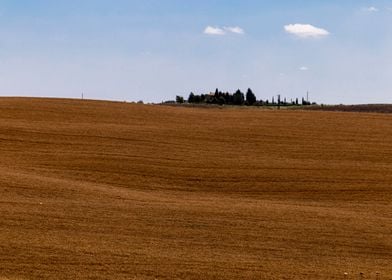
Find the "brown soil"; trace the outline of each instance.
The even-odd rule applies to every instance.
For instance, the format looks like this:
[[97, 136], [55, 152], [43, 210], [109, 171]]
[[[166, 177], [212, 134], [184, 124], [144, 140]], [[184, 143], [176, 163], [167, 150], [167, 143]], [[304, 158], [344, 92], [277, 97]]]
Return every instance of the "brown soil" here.
[[364, 279], [376, 279], [376, 272], [380, 272], [380, 279], [392, 279], [392, 115], [301, 111], [276, 111], [171, 107], [81, 100], [0, 98], [0, 279], [358, 279], [359, 273], [364, 272]]

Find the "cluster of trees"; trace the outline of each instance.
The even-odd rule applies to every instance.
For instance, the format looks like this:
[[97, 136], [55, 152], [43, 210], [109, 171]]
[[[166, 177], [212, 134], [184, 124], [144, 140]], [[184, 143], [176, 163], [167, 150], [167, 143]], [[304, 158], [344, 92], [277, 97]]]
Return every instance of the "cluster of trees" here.
[[278, 95], [276, 100], [273, 96], [271, 101], [267, 99], [265, 100], [258, 100], [252, 90], [249, 88], [245, 94], [238, 89], [235, 93], [222, 92], [216, 89], [215, 93], [196, 95], [192, 91], [186, 101], [182, 96], [176, 96], [176, 103], [204, 104], [231, 105], [235, 105], [242, 106], [240, 105], [253, 106], [281, 106], [304, 105], [308, 105], [315, 104], [308, 101], [303, 98], [300, 103], [298, 99], [287, 101], [286, 98], [281, 99], [280, 95]]

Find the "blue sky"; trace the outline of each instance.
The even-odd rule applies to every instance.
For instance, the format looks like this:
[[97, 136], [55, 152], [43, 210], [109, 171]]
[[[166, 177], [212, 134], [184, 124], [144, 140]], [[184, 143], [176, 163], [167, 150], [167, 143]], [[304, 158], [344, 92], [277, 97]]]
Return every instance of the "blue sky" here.
[[68, 97], [80, 97], [82, 91], [87, 98], [155, 102], [172, 99], [177, 95], [188, 96], [190, 91], [198, 93], [212, 91], [216, 88], [227, 91], [251, 87], [259, 98], [265, 99], [280, 94], [289, 98], [302, 97], [308, 90], [312, 99], [321, 103], [392, 103], [392, 1], [333, 0], [327, 1], [196, 0], [6, 0], [0, 0], [0, 95]]

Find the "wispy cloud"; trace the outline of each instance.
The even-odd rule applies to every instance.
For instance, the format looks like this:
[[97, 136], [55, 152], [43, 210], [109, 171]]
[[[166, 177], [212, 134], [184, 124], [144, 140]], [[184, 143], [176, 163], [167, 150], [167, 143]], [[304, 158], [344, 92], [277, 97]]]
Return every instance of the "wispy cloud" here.
[[224, 31], [225, 29], [228, 33], [229, 32], [237, 34], [245, 34], [245, 32], [241, 27], [235, 26], [237, 27], [224, 27]]
[[329, 36], [330, 32], [322, 28], [319, 28], [309, 24], [288, 24], [290, 25], [285, 25], [284, 28], [286, 32], [294, 35], [301, 38], [319, 38]]
[[243, 28], [237, 26], [233, 27], [223, 27], [223, 28], [215, 26], [216, 27], [211, 26], [207, 26], [204, 30], [204, 34], [211, 35], [216, 35], [221, 36], [230, 33], [241, 35], [245, 34], [245, 32]]
[[301, 71], [307, 71], [310, 69], [306, 66], [302, 66], [298, 69]]
[[362, 9], [364, 12], [374, 13], [379, 11], [379, 9], [373, 6], [369, 6], [371, 7], [366, 7]]

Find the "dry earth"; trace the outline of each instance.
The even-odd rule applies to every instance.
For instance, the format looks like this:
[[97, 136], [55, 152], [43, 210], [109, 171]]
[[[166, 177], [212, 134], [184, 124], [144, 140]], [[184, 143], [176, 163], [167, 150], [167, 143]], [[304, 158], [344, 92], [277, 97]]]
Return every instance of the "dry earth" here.
[[392, 279], [392, 115], [382, 114], [297, 111], [267, 111], [255, 109], [210, 109], [155, 106], [81, 100], [0, 98], [0, 279], [17, 279], [358, 279], [359, 272], [364, 272], [364, 279], [376, 279], [376, 272], [380, 272], [380, 279]]

